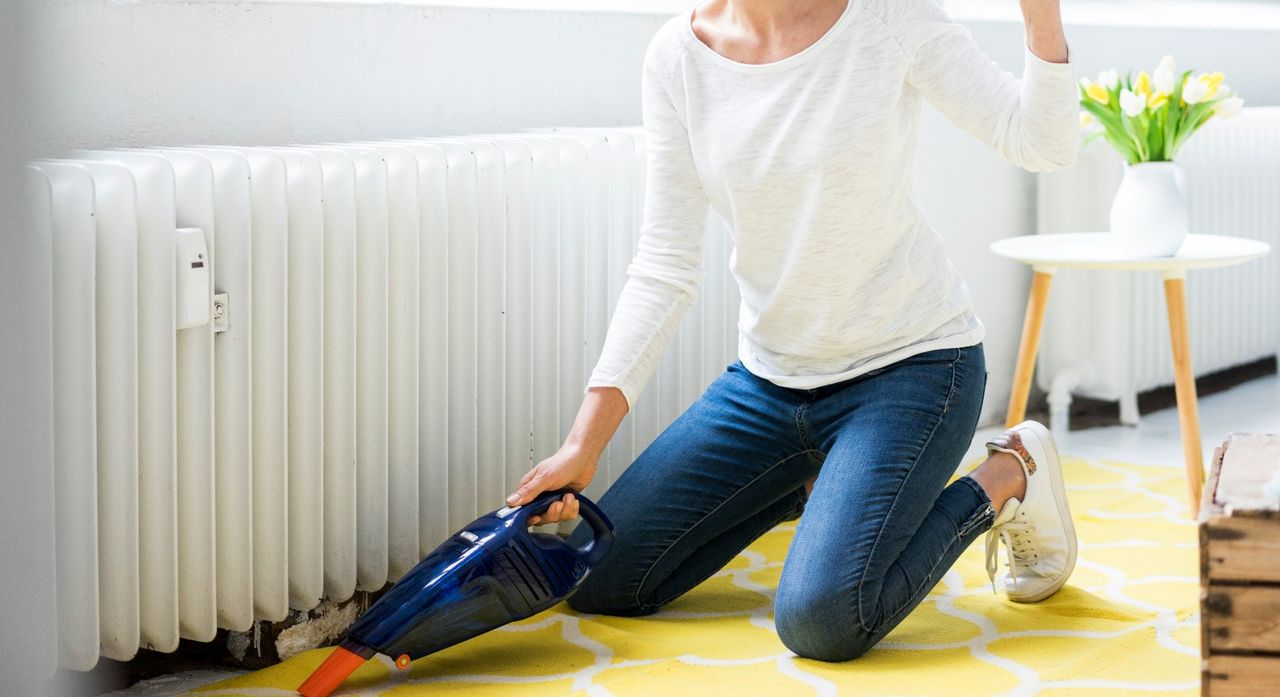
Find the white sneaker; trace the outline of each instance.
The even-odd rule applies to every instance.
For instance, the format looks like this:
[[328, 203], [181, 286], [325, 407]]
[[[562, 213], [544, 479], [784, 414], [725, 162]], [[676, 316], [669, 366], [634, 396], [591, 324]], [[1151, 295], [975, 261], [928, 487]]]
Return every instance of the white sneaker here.
[[1037, 602], [1050, 596], [1063, 586], [1073, 570], [1077, 555], [1077, 539], [1070, 512], [1057, 450], [1049, 431], [1042, 424], [1027, 420], [986, 442], [988, 452], [1000, 451], [1012, 454], [1022, 465], [1026, 480], [1024, 500], [1010, 498], [1001, 509], [986, 537], [986, 566], [994, 591], [999, 541], [1003, 540], [1008, 552], [1009, 575], [1003, 581], [1009, 600], [1017, 602]]

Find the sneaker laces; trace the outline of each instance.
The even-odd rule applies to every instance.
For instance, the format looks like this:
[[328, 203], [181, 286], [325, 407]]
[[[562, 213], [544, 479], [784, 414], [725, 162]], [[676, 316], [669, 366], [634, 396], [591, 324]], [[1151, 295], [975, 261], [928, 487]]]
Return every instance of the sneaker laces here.
[[985, 541], [986, 568], [994, 593], [996, 593], [995, 579], [998, 566], [998, 550], [1000, 540], [1005, 543], [1011, 577], [1017, 578], [1019, 565], [1029, 567], [1038, 557], [1034, 541], [1035, 527], [1025, 520], [1025, 513], [1019, 511], [1018, 517], [988, 531]]

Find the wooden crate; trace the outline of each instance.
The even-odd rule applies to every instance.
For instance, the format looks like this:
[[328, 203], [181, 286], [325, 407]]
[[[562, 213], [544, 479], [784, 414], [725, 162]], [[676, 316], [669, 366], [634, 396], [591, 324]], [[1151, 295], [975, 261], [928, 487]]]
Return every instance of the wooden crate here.
[[1280, 695], [1280, 506], [1262, 490], [1280, 467], [1280, 434], [1233, 433], [1215, 452], [1202, 500], [1199, 521], [1201, 569], [1202, 694], [1216, 697], [1242, 695]]

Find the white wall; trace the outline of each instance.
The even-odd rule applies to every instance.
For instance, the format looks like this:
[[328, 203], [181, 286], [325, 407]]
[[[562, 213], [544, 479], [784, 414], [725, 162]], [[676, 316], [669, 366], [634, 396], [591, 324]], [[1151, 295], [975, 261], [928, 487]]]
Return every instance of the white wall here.
[[628, 125], [639, 121], [638, 79], [645, 45], [662, 20], [662, 15], [471, 9], [398, 4], [75, 0], [37, 0], [34, 109], [42, 126], [41, 149], [191, 143], [271, 144], [399, 137], [456, 132], [490, 132], [533, 126], [568, 125]]
[[[36, 151], [52, 155], [71, 147], [104, 147], [191, 143], [279, 144], [497, 131], [548, 125], [619, 125], [639, 122], [638, 79], [644, 47], [657, 27], [687, 0], [599, 1], [600, 10], [588, 10], [588, 0], [492, 0], [488, 5], [572, 6], [574, 11], [465, 6], [460, 0], [403, 3], [191, 0], [39, 0], [27, 25]], [[979, 314], [986, 324], [990, 381], [983, 421], [997, 421], [1006, 403], [1028, 280], [1027, 269], [991, 257], [986, 246], [997, 238], [1033, 232], [1034, 177], [1001, 161], [927, 107], [921, 135], [918, 185], [924, 207], [969, 282]], [[1160, 3], [1184, 12], [1155, 12], [1153, 3], [1067, 1], [1068, 39], [1078, 74], [1091, 76], [1104, 67], [1151, 67], [1163, 53], [1174, 53], [1182, 65], [1221, 70], [1250, 104], [1279, 104], [1280, 9], [1215, 12], [1212, 30], [1181, 27], [1194, 3]], [[998, 63], [1017, 75], [1021, 70], [1022, 31], [1014, 4], [966, 0], [948, 5]], [[1146, 17], [1161, 22], [1159, 27], [1130, 26]]]
[[53, 600], [53, 475], [48, 465], [52, 458], [51, 395], [42, 387], [48, 383], [51, 324], [48, 297], [49, 269], [37, 262], [47, 258], [47, 240], [32, 237], [23, 229], [19, 199], [20, 166], [31, 154], [21, 76], [23, 44], [15, 7], [0, 2], [0, 299], [0, 435], [0, 635], [0, 695], [43, 695], [42, 678], [53, 670], [56, 653], [52, 620], [55, 610]]

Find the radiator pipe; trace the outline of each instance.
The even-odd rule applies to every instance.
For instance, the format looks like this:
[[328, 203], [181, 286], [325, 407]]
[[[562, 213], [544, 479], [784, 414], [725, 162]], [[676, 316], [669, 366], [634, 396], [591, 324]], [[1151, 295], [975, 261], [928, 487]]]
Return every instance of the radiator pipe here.
[[1050, 414], [1050, 430], [1055, 439], [1061, 440], [1067, 437], [1069, 429], [1069, 409], [1072, 399], [1071, 392], [1081, 383], [1077, 371], [1069, 369], [1056, 374], [1052, 381], [1050, 390], [1047, 396]]

